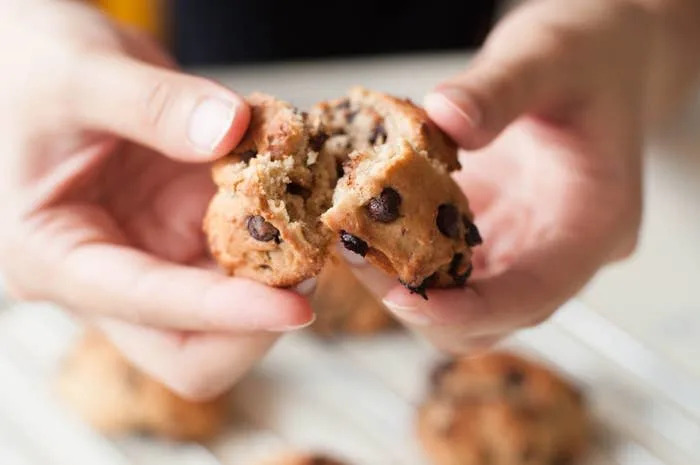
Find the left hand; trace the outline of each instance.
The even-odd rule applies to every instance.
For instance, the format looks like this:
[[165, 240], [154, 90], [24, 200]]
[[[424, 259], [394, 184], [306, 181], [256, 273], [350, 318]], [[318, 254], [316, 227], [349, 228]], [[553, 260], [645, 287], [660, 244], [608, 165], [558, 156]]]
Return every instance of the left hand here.
[[467, 71], [443, 83], [424, 100], [429, 116], [466, 150], [461, 157], [463, 169], [454, 176], [469, 199], [485, 243], [474, 250], [474, 273], [464, 289], [428, 291], [429, 301], [408, 293], [401, 285], [367, 267], [355, 268], [356, 274], [371, 287], [397, 317], [446, 351], [463, 352], [490, 345], [517, 329], [543, 321], [576, 292], [605, 264], [629, 255], [635, 246], [641, 215], [641, 148], [645, 83], [648, 72], [647, 54], [650, 26], [645, 12], [629, 3], [604, 0], [563, 2], [548, 0], [529, 3], [508, 17], [492, 34]]

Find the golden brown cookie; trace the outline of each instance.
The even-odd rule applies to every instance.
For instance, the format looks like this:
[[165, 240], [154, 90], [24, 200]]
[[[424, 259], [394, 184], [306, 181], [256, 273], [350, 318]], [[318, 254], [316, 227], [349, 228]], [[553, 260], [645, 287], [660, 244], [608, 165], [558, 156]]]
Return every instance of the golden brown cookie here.
[[423, 110], [408, 101], [360, 88], [354, 88], [347, 98], [319, 104], [310, 113], [315, 127], [329, 135], [321, 151], [331, 153], [336, 160], [342, 163], [342, 175], [333, 194], [333, 206], [322, 215], [323, 222], [338, 235], [344, 246], [390, 274], [396, 275], [407, 288], [426, 297], [425, 288], [463, 286], [471, 271], [471, 247], [482, 243], [466, 198], [448, 172], [459, 167], [455, 145], [431, 122]]
[[330, 233], [320, 222], [319, 215], [330, 207], [333, 187], [336, 181], [335, 161], [330, 155], [319, 152], [319, 142], [312, 135], [305, 115], [287, 103], [262, 94], [253, 94], [248, 99], [252, 112], [251, 123], [244, 139], [234, 152], [216, 163], [212, 174], [218, 190], [210, 204], [204, 223], [212, 254], [220, 265], [231, 274], [247, 277], [275, 286], [291, 286], [318, 274], [325, 261]]
[[216, 163], [212, 173], [218, 190], [209, 207], [204, 223], [212, 254], [228, 273], [252, 278], [273, 286], [292, 286], [319, 273], [325, 262], [331, 237], [335, 235], [347, 249], [366, 257], [368, 261], [395, 276], [410, 290], [426, 297], [426, 288], [463, 286], [471, 271], [471, 247], [482, 243], [466, 198], [448, 172], [459, 167], [455, 146], [429, 119], [423, 110], [409, 101], [355, 87], [346, 98], [320, 103], [307, 115], [287, 103], [256, 93], [248, 99], [252, 109], [252, 121], [246, 137], [233, 153]]
[[343, 258], [333, 253], [318, 278], [316, 290], [311, 300], [312, 306], [318, 318], [310, 329], [323, 336], [331, 336], [340, 334], [363, 335], [371, 334], [384, 330], [397, 327], [397, 322], [384, 307], [364, 286], [355, 276]]
[[192, 402], [181, 398], [156, 381], [148, 377], [129, 363], [121, 354], [100, 332], [88, 331], [64, 360], [58, 380], [58, 390], [63, 399], [94, 427], [107, 434], [145, 433], [180, 440], [205, 440], [214, 436], [222, 427], [227, 415], [225, 396], [206, 402]]
[[586, 450], [588, 435], [588, 420], [581, 393], [547, 368], [515, 355], [501, 352], [470, 358], [454, 359], [438, 367], [432, 375], [432, 391], [426, 401], [420, 408], [418, 416], [418, 435], [427, 453], [435, 465], [566, 465], [574, 463]]
[[287, 453], [271, 459], [266, 460], [257, 464], [258, 465], [347, 465], [345, 463], [324, 455], [318, 454]]

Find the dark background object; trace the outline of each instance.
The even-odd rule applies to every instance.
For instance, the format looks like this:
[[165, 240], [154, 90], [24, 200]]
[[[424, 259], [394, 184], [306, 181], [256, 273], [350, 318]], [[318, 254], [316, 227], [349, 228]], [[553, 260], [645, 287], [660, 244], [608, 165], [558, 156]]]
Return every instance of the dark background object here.
[[471, 1], [467, 0], [393, 0], [389, 1], [351, 0], [346, 2], [269, 0], [175, 0], [172, 20], [174, 28], [174, 47], [177, 58], [183, 66], [267, 61], [300, 58], [336, 57], [418, 51], [443, 50], [474, 47], [480, 44], [491, 26], [495, 12], [496, 0]]

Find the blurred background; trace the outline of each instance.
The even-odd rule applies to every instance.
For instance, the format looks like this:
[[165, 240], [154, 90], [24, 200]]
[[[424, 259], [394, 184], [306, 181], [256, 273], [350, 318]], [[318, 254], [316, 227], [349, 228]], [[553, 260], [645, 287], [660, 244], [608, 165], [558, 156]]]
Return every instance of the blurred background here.
[[[440, 356], [407, 333], [395, 332], [369, 338], [340, 337], [331, 341], [300, 333], [284, 339], [254, 373], [235, 388], [230, 401], [230, 419], [224, 434], [203, 445], [135, 437], [108, 439], [89, 427], [58, 401], [51, 386], [59, 361], [79, 330], [74, 323], [51, 305], [14, 303], [0, 294], [0, 464], [245, 464], [278, 449], [295, 448], [330, 451], [361, 464], [426, 464], [412, 434], [414, 409], [424, 394], [427, 370]], [[700, 191], [700, 92], [696, 92], [682, 113], [647, 141], [644, 220], [638, 251], [628, 260], [605, 269], [549, 322], [517, 335], [505, 345], [542, 360], [582, 386], [589, 396], [598, 428], [591, 464], [700, 464], [700, 244], [700, 218], [697, 205]], [[495, 2], [463, 2], [464, 11], [452, 16], [455, 21], [468, 21], [471, 34], [454, 36], [444, 31], [458, 30], [430, 20], [430, 11], [439, 11], [441, 0], [432, 0], [430, 9], [418, 2], [397, 2], [409, 9], [414, 3], [423, 16], [396, 17], [389, 27], [384, 19], [392, 10], [376, 11], [372, 1], [354, 1], [358, 17], [335, 15], [337, 6], [328, 2], [309, 2], [302, 13], [287, 1], [225, 2], [99, 0], [95, 3], [120, 21], [149, 31], [173, 51], [185, 67], [218, 80], [244, 94], [259, 89], [305, 108], [319, 100], [343, 94], [352, 85], [358, 84], [419, 100], [438, 81], [464, 67], [471, 55], [463, 50], [477, 47], [496, 17], [509, 6]], [[379, 50], [370, 31], [380, 26], [422, 31], [415, 36], [434, 38], [429, 42], [383, 41]], [[259, 29], [259, 22], [239, 18], [264, 18], [271, 7], [284, 10], [272, 36]], [[324, 36], [334, 46], [311, 53], [303, 44]]]

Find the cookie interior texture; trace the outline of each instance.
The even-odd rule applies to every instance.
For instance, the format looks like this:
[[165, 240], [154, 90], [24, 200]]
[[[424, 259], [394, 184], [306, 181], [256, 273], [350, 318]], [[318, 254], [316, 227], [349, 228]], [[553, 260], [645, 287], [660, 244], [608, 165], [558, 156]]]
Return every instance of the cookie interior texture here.
[[[354, 88], [346, 98], [318, 104], [310, 113], [316, 131], [328, 135], [322, 151], [332, 154], [338, 166], [341, 177], [334, 191], [333, 205], [322, 217], [324, 223], [339, 236], [348, 249], [366, 257], [368, 261], [394, 275], [411, 290], [424, 295], [427, 287], [450, 287], [463, 285], [471, 270], [471, 249], [467, 234], [470, 228], [474, 228], [468, 202], [461, 190], [447, 174], [458, 167], [456, 148], [428, 118], [424, 111], [410, 102], [360, 88]], [[453, 213], [448, 219], [442, 212], [446, 209]]]
[[570, 465], [586, 451], [588, 436], [588, 422], [582, 396], [578, 390], [546, 368], [510, 353], [496, 352], [484, 356], [453, 359], [437, 367], [432, 375], [432, 390], [424, 404], [419, 408], [418, 423], [419, 437], [428, 455], [435, 465]]
[[254, 94], [248, 99], [252, 109], [252, 121], [245, 139], [233, 152], [215, 165], [213, 175], [218, 188], [205, 220], [205, 228], [213, 254], [219, 263], [232, 274], [253, 278], [273, 286], [290, 286], [319, 273], [327, 257], [329, 244], [334, 236], [352, 251], [366, 257], [369, 262], [396, 276], [407, 288], [424, 296], [426, 288], [462, 286], [471, 272], [471, 247], [480, 241], [466, 197], [448, 174], [459, 167], [454, 144], [431, 122], [423, 110], [410, 102], [361, 88], [354, 88], [345, 98], [319, 103], [307, 114], [269, 96]]
[[320, 221], [320, 214], [330, 207], [336, 176], [334, 160], [314, 149], [306, 116], [287, 103], [262, 94], [253, 94], [248, 99], [252, 112], [252, 119], [246, 136], [233, 153], [216, 163], [213, 169], [213, 178], [219, 189], [210, 205], [204, 225], [212, 253], [220, 264], [232, 274], [253, 278], [273, 286], [291, 286], [319, 272], [325, 260], [330, 233]]
[[206, 440], [216, 435], [222, 428], [227, 416], [226, 396], [203, 402], [195, 402], [183, 399], [158, 382], [144, 374], [128, 362], [124, 356], [99, 332], [90, 330], [83, 336], [64, 360], [57, 381], [58, 391], [64, 401], [76, 410], [79, 415], [95, 428], [107, 434], [116, 435], [135, 433], [159, 436], [180, 440]]

